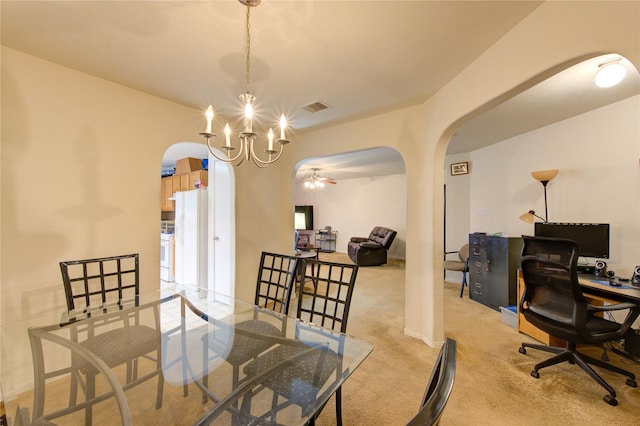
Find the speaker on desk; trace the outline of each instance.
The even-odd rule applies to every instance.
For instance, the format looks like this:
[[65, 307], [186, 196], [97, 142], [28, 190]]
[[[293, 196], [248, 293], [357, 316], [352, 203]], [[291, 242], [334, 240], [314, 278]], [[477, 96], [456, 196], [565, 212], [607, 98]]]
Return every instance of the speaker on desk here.
[[595, 266], [593, 274], [597, 277], [601, 276], [605, 276], [607, 272], [607, 266], [606, 262], [601, 260], [598, 260], [595, 262]]
[[635, 266], [632, 277], [631, 281], [632, 285], [636, 286], [640, 286], [640, 266]]

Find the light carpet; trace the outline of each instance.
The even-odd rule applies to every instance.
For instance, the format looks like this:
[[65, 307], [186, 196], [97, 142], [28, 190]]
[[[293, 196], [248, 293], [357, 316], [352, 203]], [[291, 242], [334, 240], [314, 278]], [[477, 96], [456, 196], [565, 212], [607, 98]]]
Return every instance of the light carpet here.
[[[534, 364], [552, 355], [529, 348], [526, 355], [518, 353], [518, 347], [523, 340], [534, 341], [502, 322], [502, 314], [469, 299], [467, 290], [463, 299], [459, 297], [460, 283], [445, 283], [445, 334], [457, 341], [457, 372], [452, 394], [441, 421], [441, 425], [581, 425], [585, 424], [622, 425], [640, 424], [640, 389], [627, 386], [624, 377], [607, 371], [597, 370], [617, 391], [619, 404], [616, 408], [602, 401], [606, 391], [577, 366], [566, 363], [541, 370], [539, 380], [529, 376]], [[374, 344], [374, 351], [343, 385], [343, 424], [348, 425], [405, 425], [417, 411], [429, 376], [439, 349], [431, 348], [419, 340], [404, 335], [404, 265], [398, 261], [382, 266], [360, 268], [352, 303], [347, 333], [367, 339]], [[608, 350], [610, 361], [640, 376], [640, 366]], [[335, 404], [331, 400], [316, 422], [320, 425], [335, 424]], [[346, 254], [320, 254], [323, 260], [350, 262]], [[596, 358], [602, 354], [602, 349], [594, 348], [588, 352]]]

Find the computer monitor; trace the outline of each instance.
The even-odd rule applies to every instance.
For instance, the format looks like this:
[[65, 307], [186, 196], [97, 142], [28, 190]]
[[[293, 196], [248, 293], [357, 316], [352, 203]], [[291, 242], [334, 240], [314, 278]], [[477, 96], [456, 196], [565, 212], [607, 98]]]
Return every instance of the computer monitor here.
[[549, 223], [535, 222], [534, 229], [535, 236], [562, 238], [572, 240], [578, 244], [579, 256], [595, 258], [608, 259], [610, 254], [609, 247], [610, 225], [602, 223]]

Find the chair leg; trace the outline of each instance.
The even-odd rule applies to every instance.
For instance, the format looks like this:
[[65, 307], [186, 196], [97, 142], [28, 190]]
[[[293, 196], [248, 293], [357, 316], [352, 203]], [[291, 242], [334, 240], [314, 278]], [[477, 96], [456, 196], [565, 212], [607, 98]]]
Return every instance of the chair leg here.
[[95, 392], [96, 376], [93, 374], [86, 374], [86, 393], [85, 395], [87, 404], [85, 408], [85, 426], [92, 426], [92, 414], [93, 400], [95, 397]]
[[342, 413], [341, 406], [342, 408], [341, 399], [342, 401], [341, 394], [341, 387], [340, 387], [336, 390], [335, 394], [336, 416], [336, 425], [338, 426], [342, 426]]
[[530, 348], [543, 351], [548, 353], [559, 354], [565, 351], [567, 349], [560, 347], [548, 346], [543, 344], [527, 343], [523, 342], [519, 348], [519, 352], [525, 354], [526, 352], [526, 347]]
[[609, 370], [628, 377], [633, 380], [635, 380], [635, 374], [611, 364], [595, 358], [589, 356], [581, 353], [577, 354], [584, 359], [587, 363], [593, 365]]
[[203, 386], [202, 395], [202, 403], [206, 403], [208, 401], [208, 397], [205, 391], [208, 387], [208, 338], [206, 335], [203, 344], [203, 352], [202, 357], [203, 363], [202, 367], [203, 369], [202, 382]]
[[604, 388], [609, 394], [604, 397], [604, 400], [611, 405], [617, 405], [616, 396], [616, 392], [590, 365], [594, 365], [622, 375], [628, 376], [627, 382], [628, 386], [637, 387], [634, 374], [611, 364], [584, 354], [579, 353], [575, 349], [575, 344], [571, 344], [567, 349], [535, 344], [523, 343], [519, 351], [524, 354], [526, 352], [525, 348], [528, 347], [552, 353], [558, 354], [535, 365], [531, 373], [532, 377], [539, 377], [538, 370], [550, 366], [566, 361], [572, 364], [576, 364], [594, 380]]
[[535, 365], [534, 367], [534, 371], [537, 371], [543, 368], [558, 364], [567, 361], [573, 361], [573, 353], [568, 350], [563, 350], [562, 352]]
[[163, 397], [164, 381], [164, 377], [162, 367], [162, 356], [160, 348], [157, 353], [156, 367], [158, 371], [158, 382], [157, 386], [156, 405], [156, 409], [162, 408]]
[[463, 296], [465, 286], [468, 286], [466, 272], [463, 271], [463, 276], [461, 284], [460, 294], [460, 298], [464, 297]]
[[616, 393], [614, 389], [599, 375], [592, 369], [582, 357], [580, 353], [575, 352], [572, 354], [574, 360], [587, 374], [604, 388], [610, 394], [612, 398], [616, 398]]

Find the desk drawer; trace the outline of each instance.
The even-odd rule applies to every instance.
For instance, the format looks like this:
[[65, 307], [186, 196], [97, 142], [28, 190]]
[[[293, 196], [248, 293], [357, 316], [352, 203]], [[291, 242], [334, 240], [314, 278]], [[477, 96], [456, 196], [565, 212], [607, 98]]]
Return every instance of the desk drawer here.
[[486, 261], [475, 259], [471, 259], [470, 262], [469, 266], [469, 270], [472, 275], [481, 275], [486, 273], [488, 269], [487, 270], [487, 265]]
[[473, 252], [473, 248], [478, 247], [482, 247], [486, 245], [486, 234], [476, 233], [469, 235], [469, 243], [472, 250]]
[[471, 280], [469, 283], [469, 290], [470, 298], [476, 301], [486, 304], [489, 300], [489, 288], [491, 287], [481, 281], [475, 280]]

